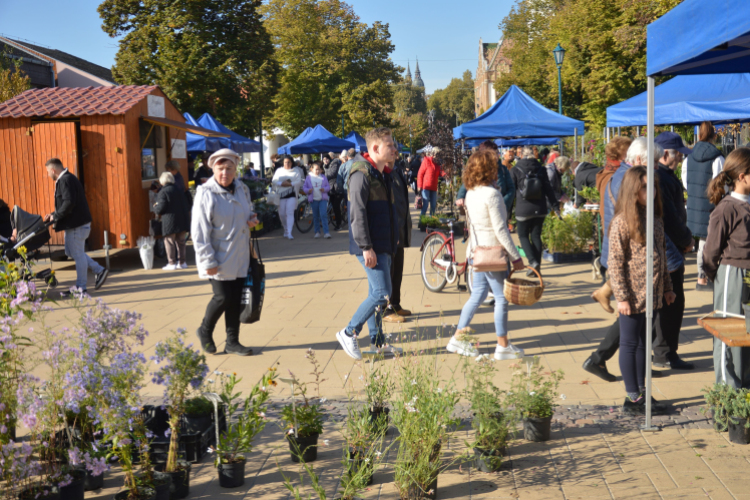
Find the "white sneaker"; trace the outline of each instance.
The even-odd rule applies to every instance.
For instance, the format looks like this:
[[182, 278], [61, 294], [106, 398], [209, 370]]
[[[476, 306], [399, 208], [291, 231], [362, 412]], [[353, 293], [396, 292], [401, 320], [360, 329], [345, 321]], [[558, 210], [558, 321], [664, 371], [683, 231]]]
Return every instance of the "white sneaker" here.
[[323, 237], [325, 238], [323, 239], [331, 239], [331, 234], [329, 233], [325, 233]]
[[499, 345], [496, 346], [494, 357], [495, 360], [507, 360], [519, 358], [523, 357], [524, 353], [523, 349], [517, 347], [510, 343], [509, 343], [508, 347], [502, 347]]
[[292, 235], [291, 234], [285, 237], [288, 238], [286, 239], [292, 240], [294, 239]]
[[181, 263], [180, 265], [180, 269], [187, 269], [188, 267], [189, 266], [185, 263]]
[[361, 360], [362, 356], [359, 347], [357, 337], [346, 335], [346, 328], [336, 333], [336, 337], [346, 354], [356, 360]]
[[314, 237], [315, 239], [319, 239], [321, 237], [320, 233], [315, 233]]
[[477, 349], [468, 341], [460, 341], [455, 338], [455, 336], [452, 336], [446, 348], [450, 352], [459, 354], [465, 356], [470, 356], [474, 357], [478, 355]]
[[176, 270], [178, 269], [178, 265], [176, 264], [168, 264], [162, 268], [162, 270], [169, 271]]

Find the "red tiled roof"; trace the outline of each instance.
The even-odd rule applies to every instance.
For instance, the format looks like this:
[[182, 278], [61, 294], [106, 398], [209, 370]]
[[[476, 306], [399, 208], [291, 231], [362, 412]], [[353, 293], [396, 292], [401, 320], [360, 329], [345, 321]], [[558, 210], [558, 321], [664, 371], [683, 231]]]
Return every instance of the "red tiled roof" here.
[[49, 88], [28, 90], [10, 100], [0, 103], [0, 118], [37, 117], [47, 116], [52, 117], [70, 117], [88, 115], [123, 114], [145, 98], [157, 87], [153, 86], [102, 86], [98, 87], [62, 88]]

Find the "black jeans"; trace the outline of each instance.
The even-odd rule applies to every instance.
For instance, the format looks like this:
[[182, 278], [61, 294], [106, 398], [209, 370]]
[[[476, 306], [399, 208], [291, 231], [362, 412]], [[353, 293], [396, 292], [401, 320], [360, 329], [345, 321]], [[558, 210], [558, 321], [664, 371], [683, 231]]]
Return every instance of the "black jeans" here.
[[335, 225], [337, 228], [341, 226], [342, 222], [341, 205], [341, 201], [344, 195], [335, 190], [331, 190], [329, 193], [329, 202], [331, 205], [334, 213], [335, 219]]
[[593, 362], [599, 365], [603, 365], [616, 354], [620, 346], [620, 325], [619, 314], [617, 320], [608, 329], [603, 340], [601, 342], [597, 349], [591, 356]]
[[517, 230], [520, 241], [528, 262], [531, 267], [536, 266], [541, 264], [542, 252], [542, 244], [541, 237], [542, 229], [545, 217], [535, 217], [523, 221], [517, 220]]
[[679, 269], [670, 273], [674, 293], [676, 294], [676, 299], [672, 304], [667, 305], [662, 296], [662, 308], [656, 311], [657, 319], [655, 326], [656, 338], [654, 342], [654, 347], [653, 358], [654, 362], [664, 363], [668, 361], [668, 354], [677, 352], [679, 339], [685, 306], [684, 279], [684, 265]]
[[645, 387], [646, 353], [646, 312], [629, 315], [619, 315], [620, 328], [620, 344], [619, 363], [625, 385], [626, 391], [630, 393], [638, 393], [641, 387]]
[[391, 268], [391, 277], [392, 289], [389, 303], [395, 308], [400, 307], [400, 300], [401, 296], [400, 291], [403, 277], [404, 261], [404, 247], [399, 245], [396, 253], [393, 258]]
[[237, 278], [239, 279], [229, 281], [209, 280], [211, 284], [214, 295], [208, 305], [206, 311], [201, 327], [204, 333], [209, 335], [213, 334], [216, 325], [222, 314], [224, 313], [226, 333], [228, 338], [232, 334], [239, 336], [241, 305], [241, 295], [244, 282], [246, 278]]

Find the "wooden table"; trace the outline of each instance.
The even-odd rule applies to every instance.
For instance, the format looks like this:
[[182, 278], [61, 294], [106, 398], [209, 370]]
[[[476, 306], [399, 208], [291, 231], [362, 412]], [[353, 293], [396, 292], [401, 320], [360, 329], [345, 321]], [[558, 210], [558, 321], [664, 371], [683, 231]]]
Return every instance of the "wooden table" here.
[[724, 313], [720, 311], [714, 311], [708, 315], [698, 319], [697, 321], [700, 326], [727, 345], [731, 347], [746, 347], [750, 346], [750, 334], [747, 333], [746, 325], [744, 317], [724, 317]]

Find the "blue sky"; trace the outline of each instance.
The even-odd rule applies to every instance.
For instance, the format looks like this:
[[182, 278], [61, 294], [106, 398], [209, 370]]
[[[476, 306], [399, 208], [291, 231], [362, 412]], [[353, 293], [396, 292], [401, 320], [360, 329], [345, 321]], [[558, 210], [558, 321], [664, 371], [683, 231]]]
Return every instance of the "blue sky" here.
[[[450, 0], [348, 0], [365, 23], [380, 21], [389, 23], [391, 35], [396, 48], [392, 57], [397, 64], [406, 67], [407, 60], [411, 60], [413, 73], [415, 57], [419, 56], [422, 75], [428, 93], [446, 86], [452, 77], [459, 77], [467, 68], [475, 75], [477, 65], [478, 41], [481, 36], [485, 42], [497, 42], [500, 36], [498, 25], [513, 5], [514, 0], [476, 0], [460, 3]], [[100, 0], [0, 0], [0, 33], [6, 36], [20, 38], [64, 51], [106, 67], [112, 67], [118, 43], [103, 33], [96, 9]]]

